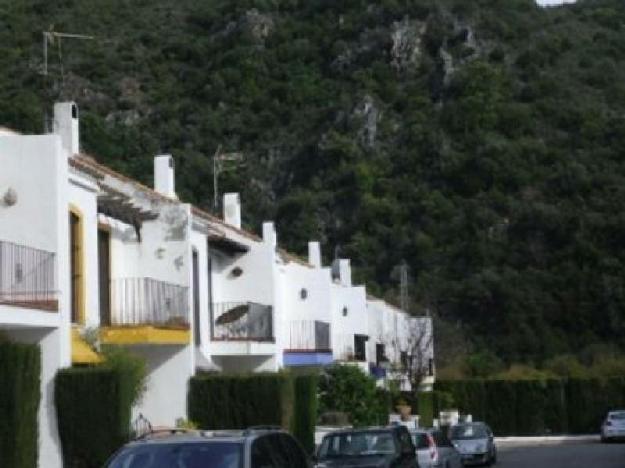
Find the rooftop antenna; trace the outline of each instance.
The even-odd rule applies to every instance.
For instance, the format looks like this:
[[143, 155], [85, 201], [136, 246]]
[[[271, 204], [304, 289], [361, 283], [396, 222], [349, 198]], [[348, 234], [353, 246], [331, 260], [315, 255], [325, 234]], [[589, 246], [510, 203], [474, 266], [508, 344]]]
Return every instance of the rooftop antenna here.
[[[53, 31], [54, 27], [52, 24], [48, 31], [43, 31], [43, 67], [42, 74], [44, 77], [45, 87], [46, 93], [48, 90], [48, 77], [49, 73], [48, 64], [48, 45], [52, 46], [56, 44], [59, 62], [61, 79], [61, 90], [64, 90], [65, 79], [62, 50], [62, 39], [91, 40], [95, 40], [94, 36]], [[44, 123], [45, 131], [48, 131], [48, 118]]]
[[[214, 198], [214, 209], [216, 213], [218, 209], [218, 198], [219, 194], [218, 187], [218, 178], [220, 173], [233, 169], [242, 161], [244, 156], [243, 153], [239, 152], [222, 153], [221, 150], [222, 146], [219, 144], [213, 158]], [[235, 163], [227, 167], [226, 163]]]

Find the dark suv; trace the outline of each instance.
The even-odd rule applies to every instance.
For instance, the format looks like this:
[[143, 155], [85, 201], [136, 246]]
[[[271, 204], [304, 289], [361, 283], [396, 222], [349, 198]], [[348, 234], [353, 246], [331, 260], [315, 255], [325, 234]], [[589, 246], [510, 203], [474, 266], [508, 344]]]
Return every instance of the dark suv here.
[[116, 453], [106, 464], [105, 468], [280, 468], [310, 468], [311, 464], [303, 449], [291, 435], [279, 429], [251, 429], [243, 431], [180, 431], [176, 430], [156, 432], [127, 444]]
[[357, 468], [418, 468], [418, 464], [414, 445], [410, 434], [406, 427], [398, 425], [398, 426], [343, 430], [332, 432], [324, 436], [316, 456], [316, 468], [340, 468], [344, 467]]

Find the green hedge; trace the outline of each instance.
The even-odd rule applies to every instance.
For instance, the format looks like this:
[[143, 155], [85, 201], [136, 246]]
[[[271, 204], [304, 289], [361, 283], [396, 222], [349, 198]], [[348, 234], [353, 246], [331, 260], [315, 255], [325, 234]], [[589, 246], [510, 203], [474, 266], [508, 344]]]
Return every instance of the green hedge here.
[[189, 380], [188, 411], [189, 419], [204, 429], [243, 429], [251, 426], [266, 425], [280, 426], [293, 433], [305, 449], [312, 453], [314, 449], [314, 431], [316, 420], [318, 400], [317, 395], [317, 377], [313, 375], [293, 375], [286, 373], [268, 373], [245, 375], [199, 374]]
[[55, 382], [55, 401], [60, 439], [66, 468], [94, 468], [102, 466], [109, 456], [128, 440], [131, 414], [132, 392], [123, 377], [123, 373], [104, 367], [72, 368], [59, 370]]
[[289, 429], [293, 410], [293, 383], [290, 377], [284, 374], [223, 375], [208, 374], [200, 374], [190, 379], [188, 402], [188, 412], [190, 420], [198, 424], [201, 428], [210, 429], [240, 429], [256, 425], [272, 425], [279, 426]]
[[603, 418], [609, 409], [625, 406], [625, 378], [608, 378], [604, 379], [556, 379], [534, 380], [474, 380], [437, 382], [434, 388], [452, 395], [455, 406], [463, 413], [472, 414], [474, 419], [487, 421], [497, 435], [533, 435], [553, 433], [567, 433], [580, 434], [597, 432]]
[[313, 454], [315, 447], [315, 429], [318, 405], [317, 392], [318, 379], [316, 375], [312, 374], [310, 375], [299, 375], [294, 377], [294, 411], [292, 421], [291, 433], [297, 438], [308, 453]]
[[41, 395], [40, 388], [41, 360], [39, 347], [34, 345], [0, 342], [0, 466], [16, 468], [33, 468], [37, 467], [38, 451], [38, 412]]

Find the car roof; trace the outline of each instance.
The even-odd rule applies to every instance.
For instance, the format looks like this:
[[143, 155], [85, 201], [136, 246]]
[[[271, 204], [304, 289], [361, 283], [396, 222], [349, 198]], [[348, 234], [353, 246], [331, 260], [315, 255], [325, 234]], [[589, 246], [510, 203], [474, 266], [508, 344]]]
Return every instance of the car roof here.
[[235, 430], [192, 430], [164, 429], [150, 432], [128, 443], [127, 446], [132, 446], [144, 444], [201, 443], [221, 442], [232, 443], [242, 443], [249, 439], [254, 439], [261, 435], [275, 433], [285, 433], [285, 431], [277, 429], [257, 429]]
[[345, 434], [359, 433], [378, 432], [382, 432], [386, 431], [389, 432], [394, 431], [403, 426], [371, 426], [373, 427], [355, 428], [349, 428], [336, 430], [328, 433], [323, 437]]

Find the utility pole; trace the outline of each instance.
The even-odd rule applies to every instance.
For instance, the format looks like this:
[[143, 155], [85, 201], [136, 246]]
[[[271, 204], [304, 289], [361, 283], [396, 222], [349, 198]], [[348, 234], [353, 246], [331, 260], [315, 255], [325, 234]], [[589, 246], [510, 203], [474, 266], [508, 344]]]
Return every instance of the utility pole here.
[[[219, 196], [218, 183], [218, 178], [220, 173], [233, 169], [235, 166], [243, 160], [243, 153], [239, 152], [221, 153], [221, 145], [218, 146], [213, 158], [214, 198], [214, 207], [215, 213], [217, 213]], [[225, 167], [225, 163], [236, 163], [229, 167]]]

